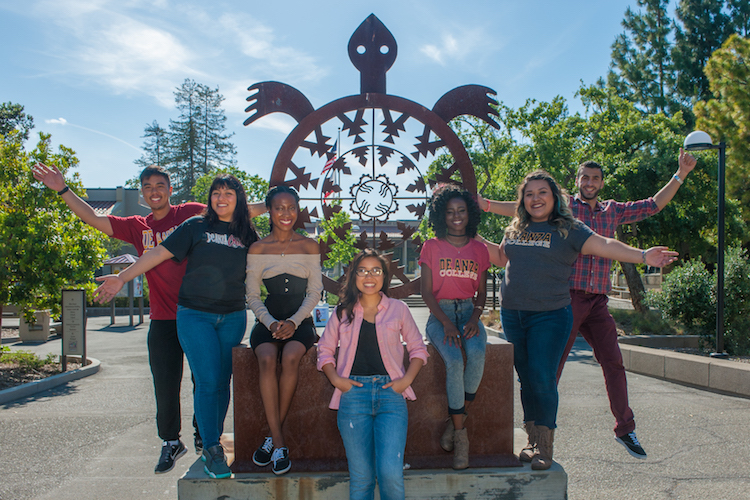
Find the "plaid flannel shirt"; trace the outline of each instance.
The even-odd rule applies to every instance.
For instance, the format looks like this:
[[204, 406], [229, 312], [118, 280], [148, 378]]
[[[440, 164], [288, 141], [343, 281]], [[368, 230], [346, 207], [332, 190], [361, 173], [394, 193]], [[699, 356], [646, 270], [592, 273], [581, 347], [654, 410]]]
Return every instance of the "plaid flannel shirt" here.
[[[610, 238], [615, 237], [617, 225], [636, 222], [658, 213], [659, 209], [656, 203], [652, 197], [644, 200], [623, 203], [612, 200], [597, 202], [596, 208], [592, 210], [589, 204], [576, 195], [569, 198], [573, 215], [599, 235]], [[588, 255], [580, 254], [574, 264], [570, 280], [571, 289], [598, 294], [607, 294], [611, 289], [610, 271], [611, 267], [611, 259]]]

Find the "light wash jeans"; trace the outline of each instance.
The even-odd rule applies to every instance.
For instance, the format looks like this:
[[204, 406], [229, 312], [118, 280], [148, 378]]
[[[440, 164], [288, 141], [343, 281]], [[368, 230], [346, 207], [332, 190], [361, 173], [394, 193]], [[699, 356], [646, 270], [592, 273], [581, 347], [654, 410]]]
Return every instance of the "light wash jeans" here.
[[403, 500], [405, 496], [403, 473], [404, 453], [407, 435], [408, 417], [406, 402], [403, 396], [395, 392], [392, 388], [382, 389], [382, 386], [390, 382], [390, 376], [352, 376], [348, 378], [362, 383], [363, 387], [352, 386], [350, 390], [342, 394], [337, 417], [337, 423], [345, 447], [350, 477], [350, 500], [372, 500], [377, 479], [381, 500]]
[[246, 310], [225, 314], [217, 314], [194, 310], [178, 305], [177, 312], [177, 321], [178, 337], [186, 356], [195, 380], [194, 403], [194, 410], [200, 433], [203, 439], [205, 449], [218, 444], [223, 430], [223, 426], [230, 400], [230, 383], [232, 372], [232, 348], [239, 344], [244, 336], [246, 325]]
[[514, 365], [520, 381], [521, 391], [521, 398], [524, 414], [524, 422], [533, 421], [538, 425], [555, 428], [558, 406], [557, 369], [563, 354], [572, 327], [573, 319], [572, 309], [570, 305], [560, 309], [549, 311], [526, 311], [501, 309], [501, 323], [507, 339], [514, 347]]
[[430, 342], [439, 353], [444, 362], [446, 370], [446, 387], [448, 399], [449, 414], [464, 414], [464, 402], [473, 400], [482, 378], [484, 369], [487, 338], [486, 331], [481, 321], [478, 322], [479, 333], [471, 338], [465, 339], [463, 329], [473, 313], [474, 309], [473, 299], [455, 300], [442, 299], [438, 302], [440, 307], [456, 326], [461, 336], [461, 344], [466, 355], [466, 364], [464, 368], [464, 360], [461, 348], [444, 343], [444, 329], [442, 323], [431, 314], [426, 325], [426, 335]]

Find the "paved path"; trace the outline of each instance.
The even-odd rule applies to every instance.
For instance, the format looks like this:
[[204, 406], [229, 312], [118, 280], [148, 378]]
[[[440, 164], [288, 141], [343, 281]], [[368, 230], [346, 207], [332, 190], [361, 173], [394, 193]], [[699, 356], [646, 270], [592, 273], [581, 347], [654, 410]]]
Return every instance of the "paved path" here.
[[[189, 452], [169, 474], [153, 475], [161, 444], [156, 436], [152, 383], [147, 363], [146, 340], [147, 324], [135, 327], [108, 327], [108, 318], [91, 318], [88, 325], [88, 353], [102, 362], [99, 373], [33, 397], [0, 406], [0, 500], [12, 500], [177, 499], [176, 481], [196, 459], [192, 451], [189, 373], [185, 372], [183, 398], [183, 428], [187, 430]], [[609, 412], [600, 369], [585, 342], [577, 342], [560, 384], [561, 401], [554, 453], [569, 475], [569, 496], [570, 500], [621, 499], [629, 500], [654, 499], [750, 499], [750, 400], [720, 395], [629, 373], [631, 400], [638, 423], [637, 433], [650, 457], [645, 462], [630, 457], [612, 437], [613, 418]], [[12, 348], [59, 353], [60, 340], [36, 346], [13, 344]], [[426, 323], [427, 309], [417, 308], [411, 310], [420, 326]], [[521, 423], [520, 405], [516, 389], [516, 427]], [[225, 429], [232, 432], [231, 410]], [[118, 317], [119, 324], [127, 325], [127, 317]]]

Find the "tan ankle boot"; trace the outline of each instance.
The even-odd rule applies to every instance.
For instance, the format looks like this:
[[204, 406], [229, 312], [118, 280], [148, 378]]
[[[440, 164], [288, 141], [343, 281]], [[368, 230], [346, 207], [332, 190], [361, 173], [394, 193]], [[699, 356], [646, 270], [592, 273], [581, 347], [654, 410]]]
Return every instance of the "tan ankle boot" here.
[[[450, 452], [454, 450], [454, 433], [455, 429], [451, 415], [446, 420], [445, 428], [443, 433], [440, 439], [440, 445], [443, 450], [447, 452]], [[463, 422], [465, 423], [468, 416], [465, 412], [463, 415]]]
[[547, 470], [552, 466], [553, 452], [554, 430], [544, 426], [536, 426], [538, 434], [538, 454], [532, 459], [531, 466], [532, 470]]
[[454, 430], [454, 449], [453, 468], [457, 470], [462, 470], [468, 468], [469, 464], [469, 444], [467, 430], [468, 429], [464, 428], [459, 430]]
[[530, 462], [533, 460], [534, 456], [538, 454], [537, 445], [538, 435], [534, 421], [529, 421], [524, 423], [524, 427], [528, 437], [527, 445], [523, 448], [519, 454], [519, 459], [523, 462]]

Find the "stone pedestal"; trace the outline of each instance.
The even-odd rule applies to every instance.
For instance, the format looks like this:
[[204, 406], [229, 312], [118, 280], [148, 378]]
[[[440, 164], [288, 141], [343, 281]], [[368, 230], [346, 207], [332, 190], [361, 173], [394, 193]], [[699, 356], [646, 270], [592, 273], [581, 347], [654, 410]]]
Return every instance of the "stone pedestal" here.
[[49, 339], [51, 316], [51, 310], [42, 310], [34, 312], [34, 316], [36, 321], [33, 325], [27, 323], [25, 320], [22, 312], [19, 313], [19, 336], [22, 342], [45, 342]]
[[[284, 434], [292, 463], [292, 472], [347, 471], [344, 447], [336, 423], [336, 412], [327, 408], [334, 389], [323, 374], [316, 369], [316, 348], [312, 347], [301, 361], [298, 387], [284, 429]], [[521, 464], [513, 453], [513, 349], [511, 344], [499, 339], [491, 339], [487, 346], [485, 371], [476, 399], [472, 404], [466, 424], [470, 443], [470, 468], [516, 467]], [[409, 423], [405, 460], [411, 470], [451, 468], [453, 454], [444, 452], [438, 444], [447, 416], [447, 398], [445, 390], [445, 370], [442, 360], [433, 347], [428, 345], [430, 357], [413, 384], [418, 400], [408, 403]], [[245, 345], [233, 349], [234, 385], [234, 449], [235, 459], [232, 468], [235, 473], [250, 472], [269, 472], [269, 467], [259, 468], [252, 461], [252, 454], [269, 434], [259, 390], [257, 361], [251, 349]]]

